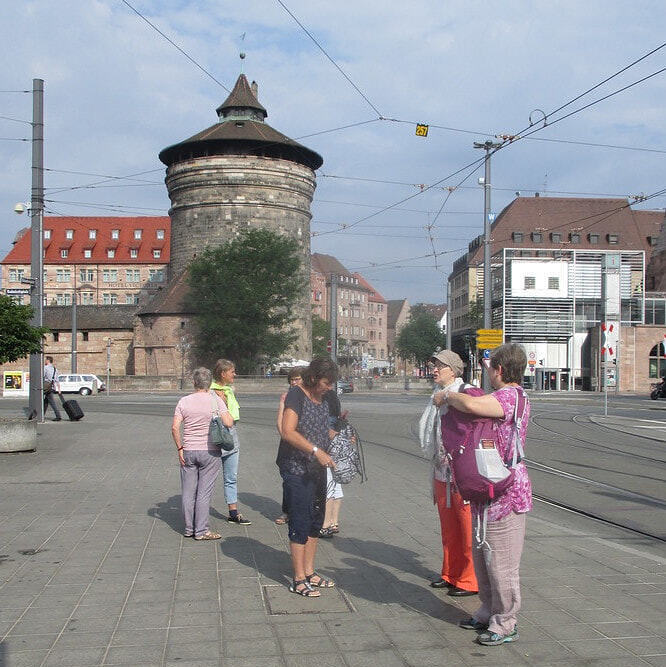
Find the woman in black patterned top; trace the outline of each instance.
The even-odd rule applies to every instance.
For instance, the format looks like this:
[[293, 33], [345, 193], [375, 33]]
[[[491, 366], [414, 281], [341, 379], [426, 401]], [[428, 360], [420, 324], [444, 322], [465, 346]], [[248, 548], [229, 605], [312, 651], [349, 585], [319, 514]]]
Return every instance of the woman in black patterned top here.
[[316, 573], [314, 563], [319, 533], [323, 523], [326, 498], [326, 468], [334, 467], [333, 461], [327, 452], [330, 443], [328, 406], [323, 400], [323, 395], [333, 387], [337, 380], [338, 372], [336, 364], [328, 359], [315, 359], [302, 373], [302, 385], [291, 388], [287, 394], [282, 424], [282, 438], [279, 447], [277, 461], [283, 481], [283, 488], [289, 516], [289, 534], [293, 573], [293, 580], [289, 591], [307, 597], [319, 597], [318, 588], [331, 588], [335, 584]]

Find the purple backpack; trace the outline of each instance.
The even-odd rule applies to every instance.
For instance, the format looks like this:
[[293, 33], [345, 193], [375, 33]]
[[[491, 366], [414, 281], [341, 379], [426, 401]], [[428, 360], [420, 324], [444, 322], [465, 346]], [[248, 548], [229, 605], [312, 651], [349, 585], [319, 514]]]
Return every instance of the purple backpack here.
[[[494, 418], [480, 417], [450, 407], [442, 419], [442, 439], [453, 474], [453, 480], [463, 500], [486, 503], [504, 494], [514, 482], [516, 464], [520, 461], [523, 454], [519, 436], [522, 421], [525, 414], [528, 400], [523, 390], [519, 387], [514, 412], [514, 433], [512, 446], [509, 452], [510, 460], [502, 460], [497, 449], [499, 435], [498, 420]], [[483, 459], [487, 456], [495, 464], [494, 469], [504, 478], [495, 481], [484, 475]], [[481, 396], [485, 393], [479, 388], [465, 388], [462, 392], [472, 396]]]

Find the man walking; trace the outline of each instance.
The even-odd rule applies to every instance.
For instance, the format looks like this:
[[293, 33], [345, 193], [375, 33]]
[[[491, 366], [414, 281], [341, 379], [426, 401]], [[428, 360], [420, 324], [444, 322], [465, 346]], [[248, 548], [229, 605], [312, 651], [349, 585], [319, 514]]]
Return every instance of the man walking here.
[[59, 392], [59, 384], [57, 380], [57, 370], [53, 364], [53, 357], [47, 355], [43, 373], [44, 395], [44, 415], [46, 415], [47, 407], [49, 404], [56, 415], [54, 421], [61, 421], [61, 415], [54, 397], [55, 393]]

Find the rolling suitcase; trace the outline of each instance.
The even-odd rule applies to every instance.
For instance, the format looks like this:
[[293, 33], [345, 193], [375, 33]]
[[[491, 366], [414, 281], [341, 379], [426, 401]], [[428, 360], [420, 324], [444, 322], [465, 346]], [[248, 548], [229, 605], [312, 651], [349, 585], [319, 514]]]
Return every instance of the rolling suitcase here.
[[75, 400], [67, 400], [66, 402], [62, 394], [63, 393], [59, 393], [60, 401], [61, 399], [62, 406], [68, 416], [70, 421], [77, 421], [83, 418], [84, 414], [77, 401]]

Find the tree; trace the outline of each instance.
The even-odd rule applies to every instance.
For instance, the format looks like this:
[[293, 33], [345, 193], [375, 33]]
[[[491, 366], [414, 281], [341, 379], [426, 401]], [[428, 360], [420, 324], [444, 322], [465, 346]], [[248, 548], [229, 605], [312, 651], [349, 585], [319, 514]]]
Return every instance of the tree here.
[[0, 295], [0, 330], [2, 334], [0, 338], [0, 364], [12, 362], [32, 354], [41, 352], [42, 346], [42, 338], [50, 329], [31, 326], [30, 321], [33, 316], [33, 310], [31, 306], [18, 304], [10, 297]]
[[420, 364], [425, 364], [437, 348], [446, 347], [446, 335], [441, 331], [435, 318], [426, 312], [421, 312], [411, 319], [400, 331], [395, 344], [398, 354], [404, 358], [413, 360]]
[[327, 345], [330, 338], [330, 324], [318, 315], [312, 315], [312, 335], [313, 357], [322, 357], [331, 356], [327, 349]]
[[291, 325], [295, 320], [294, 309], [306, 286], [299, 245], [295, 240], [265, 229], [249, 229], [224, 245], [207, 249], [188, 266], [189, 303], [194, 309], [198, 333], [195, 343], [197, 355], [202, 362], [210, 363], [220, 357], [232, 359], [240, 373], [249, 373], [255, 368], [261, 356], [273, 359], [285, 353], [298, 335]]

